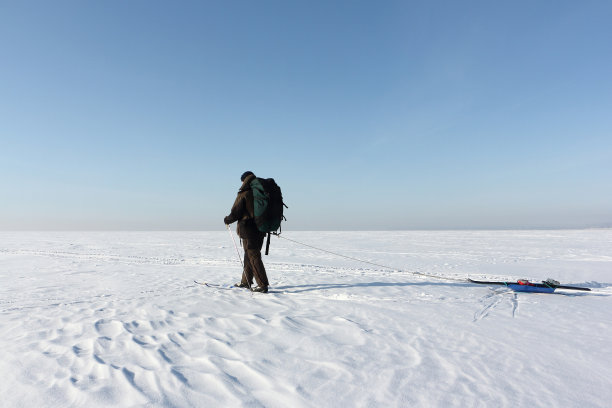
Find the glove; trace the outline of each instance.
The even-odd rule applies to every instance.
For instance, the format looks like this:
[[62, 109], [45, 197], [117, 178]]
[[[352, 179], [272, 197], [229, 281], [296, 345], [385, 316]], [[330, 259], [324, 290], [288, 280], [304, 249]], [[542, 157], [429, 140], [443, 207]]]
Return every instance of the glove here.
[[225, 217], [224, 218], [224, 223], [227, 225], [231, 224], [230, 218], [231, 217], [227, 216]]

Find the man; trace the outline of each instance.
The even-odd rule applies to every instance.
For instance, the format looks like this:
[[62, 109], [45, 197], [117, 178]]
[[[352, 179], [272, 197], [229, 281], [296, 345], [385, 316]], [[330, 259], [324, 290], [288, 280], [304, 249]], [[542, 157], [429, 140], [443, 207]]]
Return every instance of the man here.
[[238, 220], [237, 228], [237, 232], [241, 240], [244, 251], [244, 268], [241, 281], [234, 286], [240, 287], [251, 287], [254, 277], [259, 287], [251, 289], [255, 292], [268, 293], [268, 281], [264, 265], [262, 261], [261, 250], [263, 245], [265, 234], [258, 229], [254, 219], [254, 202], [252, 190], [250, 184], [256, 177], [250, 170], [241, 175], [242, 185], [229, 215], [224, 218], [225, 225], [229, 225]]

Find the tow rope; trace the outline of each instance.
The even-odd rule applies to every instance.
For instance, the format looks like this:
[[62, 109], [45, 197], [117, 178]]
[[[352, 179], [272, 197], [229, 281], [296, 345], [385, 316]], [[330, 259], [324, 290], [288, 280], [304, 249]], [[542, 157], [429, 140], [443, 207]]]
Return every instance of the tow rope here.
[[464, 282], [469, 283], [468, 278], [458, 278], [447, 276], [428, 274], [423, 272], [413, 271], [407, 271], [376, 263], [353, 257], [342, 254], [317, 247], [301, 242], [291, 239], [281, 235], [276, 235], [279, 237], [297, 244], [330, 254], [347, 259], [355, 261], [362, 263], [367, 264], [394, 271], [406, 272], [411, 274], [421, 276], [444, 280], [459, 282]]

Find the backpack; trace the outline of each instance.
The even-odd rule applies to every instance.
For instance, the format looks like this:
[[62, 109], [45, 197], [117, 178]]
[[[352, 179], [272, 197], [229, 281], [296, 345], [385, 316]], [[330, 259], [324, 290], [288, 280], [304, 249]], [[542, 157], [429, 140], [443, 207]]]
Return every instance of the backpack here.
[[254, 219], [258, 229], [260, 231], [268, 234], [265, 254], [268, 255], [271, 234], [278, 235], [280, 234], [282, 220], [286, 220], [283, 214], [283, 207], [289, 208], [283, 202], [281, 189], [272, 178], [265, 179], [261, 178], [255, 178], [250, 184], [253, 193], [254, 205]]

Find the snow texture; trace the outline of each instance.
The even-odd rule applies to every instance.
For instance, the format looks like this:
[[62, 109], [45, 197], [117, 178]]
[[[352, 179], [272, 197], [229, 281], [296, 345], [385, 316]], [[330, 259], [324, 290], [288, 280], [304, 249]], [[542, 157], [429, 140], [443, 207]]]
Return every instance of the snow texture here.
[[[242, 269], [228, 232], [0, 232], [0, 388], [3, 407], [562, 407], [606, 407], [612, 399], [612, 230], [573, 231], [334, 232], [284, 232], [287, 238], [380, 265], [365, 264], [273, 237], [270, 256], [264, 258], [272, 288], [269, 294], [252, 294], [246, 290], [199, 286], [194, 280], [226, 285], [239, 281]], [[504, 280], [553, 278], [564, 284], [592, 287], [592, 292], [558, 291], [553, 294], [515, 293], [506, 288], [465, 283], [468, 276], [474, 279]]]

